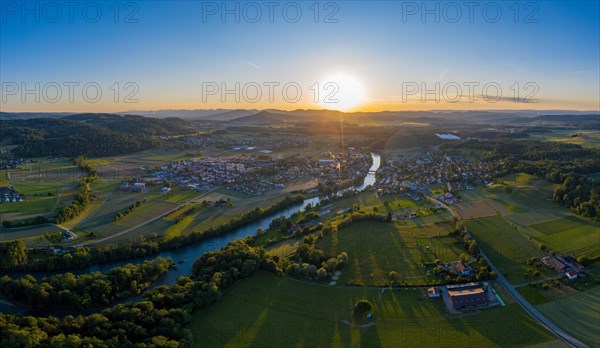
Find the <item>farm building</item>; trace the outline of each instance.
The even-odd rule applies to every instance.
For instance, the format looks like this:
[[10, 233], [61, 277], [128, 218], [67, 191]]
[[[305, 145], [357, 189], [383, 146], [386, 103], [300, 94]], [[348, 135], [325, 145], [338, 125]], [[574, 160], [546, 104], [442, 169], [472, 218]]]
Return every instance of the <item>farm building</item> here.
[[561, 272], [565, 270], [567, 266], [554, 257], [552, 256], [546, 256], [541, 259], [541, 260], [544, 264], [552, 268], [557, 272]]
[[477, 283], [467, 283], [469, 284], [450, 285], [447, 287], [448, 291], [448, 295], [454, 309], [459, 310], [464, 308], [486, 306], [488, 305], [488, 296], [485, 288]]
[[438, 289], [435, 287], [429, 287], [427, 291], [428, 298], [438, 298], [440, 297], [440, 293]]
[[460, 262], [455, 262], [452, 266], [454, 273], [464, 275], [469, 275], [471, 271], [471, 268], [465, 263], [458, 261]]
[[124, 181], [119, 185], [119, 190], [127, 192], [145, 192], [146, 190], [146, 185], [145, 183], [137, 182], [132, 182]]
[[566, 277], [570, 280], [576, 279], [577, 277], [577, 271], [573, 270], [571, 270], [565, 273]]

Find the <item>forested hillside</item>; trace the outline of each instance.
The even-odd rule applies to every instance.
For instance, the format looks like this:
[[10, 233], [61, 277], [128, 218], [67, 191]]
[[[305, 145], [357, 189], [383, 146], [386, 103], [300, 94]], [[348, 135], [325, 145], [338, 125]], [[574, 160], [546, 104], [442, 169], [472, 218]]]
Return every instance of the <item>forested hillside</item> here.
[[124, 116], [109, 114], [79, 114], [56, 119], [43, 118], [39, 119], [0, 121], [0, 138], [18, 146], [13, 150], [14, 156], [25, 157], [52, 156], [58, 155], [69, 156], [77, 156], [81, 155], [89, 157], [116, 155], [149, 149], [159, 144], [158, 136], [168, 136], [195, 133], [187, 122], [177, 118], [159, 119], [128, 115]]

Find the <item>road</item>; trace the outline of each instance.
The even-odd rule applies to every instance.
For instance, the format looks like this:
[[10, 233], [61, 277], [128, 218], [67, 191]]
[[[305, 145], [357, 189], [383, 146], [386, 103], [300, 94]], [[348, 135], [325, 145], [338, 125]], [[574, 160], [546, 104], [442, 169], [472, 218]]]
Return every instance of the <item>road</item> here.
[[184, 203], [179, 204], [178, 206], [140, 224], [122, 231], [106, 237], [88, 242], [79, 244], [73, 247], [80, 247], [100, 243], [114, 238], [130, 232], [146, 225], [159, 219], [160, 219], [185, 206], [193, 203], [197, 200], [211, 193], [220, 187], [216, 187], [196, 197], [191, 200]]
[[[527, 313], [555, 336], [563, 341], [573, 347], [582, 348], [589, 347], [567, 333], [548, 319], [532, 305], [518, 292], [514, 286], [510, 284], [502, 274], [492, 263], [485, 253], [480, 248], [480, 254], [487, 262], [490, 267], [497, 275], [496, 281], [500, 283], [506, 290]], [[452, 215], [460, 218], [459, 214], [444, 203], [432, 197], [426, 197], [430, 200], [446, 208], [450, 213]], [[465, 226], [466, 233], [472, 238], [472, 237]]]

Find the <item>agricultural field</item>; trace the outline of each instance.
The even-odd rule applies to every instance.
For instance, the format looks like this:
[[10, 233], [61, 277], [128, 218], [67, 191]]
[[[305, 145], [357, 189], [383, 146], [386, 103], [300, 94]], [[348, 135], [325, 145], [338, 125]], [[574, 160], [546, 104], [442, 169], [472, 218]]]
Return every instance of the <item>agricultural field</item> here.
[[483, 198], [481, 199], [475, 199], [458, 203], [453, 206], [456, 211], [465, 219], [498, 215], [507, 215], [512, 212], [503, 205], [492, 199]]
[[117, 212], [122, 211], [126, 209], [137, 201], [145, 199], [146, 193], [136, 193], [122, 192], [117, 190], [113, 190], [110, 195], [102, 201], [97, 202], [98, 206], [88, 217], [77, 226], [86, 232], [94, 232], [98, 238], [107, 237], [128, 227], [124, 225], [113, 224], [113, 220]]
[[[558, 206], [551, 201], [553, 186], [542, 179], [526, 174], [518, 173], [502, 178], [503, 183], [460, 193], [463, 201], [452, 207], [466, 220], [466, 224], [478, 243], [499, 269], [508, 274], [508, 278], [514, 285], [534, 280], [523, 276], [523, 271], [527, 268], [525, 264], [527, 258], [544, 254], [538, 250], [540, 244], [558, 252], [570, 254], [576, 257], [583, 256], [594, 258], [600, 253], [600, 225], [574, 215], [568, 210]], [[486, 208], [490, 201], [495, 202], [496, 213], [491, 206]], [[542, 267], [541, 274], [547, 274]], [[505, 209], [498, 209], [501, 204]]]
[[592, 258], [600, 253], [600, 226], [596, 223], [587, 221], [572, 215], [567, 217], [529, 226], [540, 233], [535, 237], [550, 248], [556, 250], [567, 253], [586, 256]]
[[332, 203], [332, 207], [327, 209], [332, 212], [326, 217], [332, 217], [340, 210], [348, 208], [353, 208], [356, 203], [361, 211], [368, 213], [376, 213], [385, 214], [389, 212], [394, 215], [404, 215], [408, 213], [412, 213], [418, 216], [411, 219], [402, 220], [401, 224], [409, 226], [420, 226], [428, 224], [449, 221], [451, 216], [445, 209], [435, 211], [435, 204], [424, 200], [416, 202], [401, 194], [379, 195], [373, 192], [362, 192], [357, 195], [336, 200]]
[[390, 280], [389, 273], [395, 270], [398, 279], [410, 284], [425, 284], [441, 279], [429, 267], [423, 264], [435, 262], [436, 258], [441, 261], [456, 261], [464, 250], [462, 241], [453, 236], [449, 236], [450, 226], [446, 223], [426, 225], [418, 228], [412, 227], [405, 227], [395, 223], [369, 222], [355, 223], [336, 232], [325, 236], [318, 242], [317, 247], [330, 255], [337, 255], [344, 251], [348, 253], [349, 261], [340, 278], [339, 283], [344, 284], [351, 281], [367, 285], [384, 284]]
[[53, 218], [59, 209], [69, 204], [77, 190], [79, 180], [82, 176], [82, 171], [67, 160], [42, 160], [39, 162], [27, 163], [16, 169], [0, 170], [0, 186], [12, 186], [23, 196], [24, 202], [6, 203], [0, 203], [0, 221], [8, 220], [15, 222], [32, 219], [37, 216], [44, 216], [48, 218]]
[[574, 144], [577, 144], [585, 148], [598, 148], [600, 145], [600, 137], [597, 131], [589, 130], [567, 129], [555, 129], [545, 133], [532, 133], [531, 135], [533, 139], [538, 139], [547, 141], [551, 141]]
[[29, 246], [40, 246], [47, 245], [48, 241], [43, 238], [43, 235], [47, 233], [55, 233], [64, 231], [61, 228], [52, 224], [44, 224], [38, 225], [5, 229], [0, 229], [0, 242], [14, 240], [18, 239], [21, 240]]
[[[486, 254], [492, 262], [505, 276], [512, 284], [526, 283], [532, 279], [525, 276], [527, 259], [545, 255], [542, 251], [537, 248], [535, 244], [528, 240], [523, 233], [516, 229], [506, 220], [502, 216], [490, 217], [470, 220], [466, 221], [466, 226], [477, 242], [479, 246]], [[550, 275], [549, 270], [539, 269], [542, 275], [546, 274]]]
[[571, 296], [578, 293], [578, 292], [570, 287], [565, 285], [561, 283], [561, 286], [551, 286], [547, 288], [534, 287], [527, 285], [516, 288], [522, 296], [530, 303], [534, 305], [538, 305], [546, 303], [563, 298], [567, 296]]
[[[527, 315], [515, 304], [487, 309], [478, 312], [454, 315], [447, 314], [442, 300], [424, 300], [424, 289], [407, 289], [387, 290], [350, 287], [330, 287], [296, 281], [286, 277], [282, 278], [262, 271], [233, 285], [216, 304], [197, 313], [191, 325], [197, 347], [283, 347], [298, 346], [315, 347], [319, 346], [348, 347], [446, 346], [451, 342], [453, 346], [472, 347], [523, 347], [541, 343], [556, 344], [555, 339]], [[373, 321], [365, 323], [356, 321], [352, 315], [352, 308], [358, 299], [368, 299], [373, 305]]]
[[554, 301], [537, 306], [538, 309], [549, 319], [569, 333], [592, 347], [600, 347], [600, 337], [598, 334], [598, 327], [600, 327], [600, 286], [595, 288]]

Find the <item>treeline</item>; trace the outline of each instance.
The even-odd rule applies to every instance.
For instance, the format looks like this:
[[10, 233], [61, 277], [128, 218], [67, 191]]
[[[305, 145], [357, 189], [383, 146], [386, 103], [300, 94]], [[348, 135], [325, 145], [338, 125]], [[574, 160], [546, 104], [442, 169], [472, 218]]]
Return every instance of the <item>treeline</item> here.
[[78, 156], [74, 161], [74, 164], [87, 173], [81, 180], [79, 184], [79, 189], [70, 206], [61, 209], [55, 219], [55, 223], [59, 224], [73, 219], [80, 215], [86, 208], [88, 206], [91, 199], [89, 192], [89, 185], [97, 179], [98, 173], [96, 169], [88, 162], [86, 158], [82, 156]]
[[563, 179], [561, 185], [554, 190], [553, 197], [554, 202], [570, 208], [575, 213], [588, 218], [594, 221], [600, 221], [600, 182], [579, 174], [567, 174]]
[[142, 204], [146, 202], [146, 198], [142, 201], [137, 201], [126, 209], [122, 211], [116, 213], [115, 217], [113, 218], [113, 222], [117, 222], [123, 218], [128, 215], [136, 209], [140, 207]]
[[68, 249], [68, 253], [47, 255], [43, 250], [27, 250], [26, 258], [11, 259], [10, 262], [0, 263], [0, 271], [53, 271], [83, 268], [96, 264], [100, 264], [143, 257], [156, 254], [162, 251], [174, 249], [195, 243], [230, 232], [239, 227], [261, 218], [272, 215], [285, 208], [301, 203], [304, 198], [300, 195], [294, 196], [288, 196], [266, 208], [257, 208], [244, 214], [239, 218], [235, 218], [223, 224], [217, 228], [212, 227], [204, 231], [195, 231], [187, 235], [182, 235], [165, 240], [149, 239], [141, 237], [137, 239], [117, 244], [94, 247], [87, 247]]
[[61, 320], [54, 317], [43, 318], [23, 317], [0, 313], [0, 347], [24, 346], [82, 346], [107, 347], [188, 347], [193, 345], [193, 336], [188, 326], [192, 319], [192, 313], [213, 303], [221, 297], [223, 291], [239, 279], [249, 276], [261, 267], [278, 272], [274, 261], [269, 258], [264, 250], [251, 248], [243, 239], [229, 244], [221, 250], [205, 254], [194, 263], [192, 275], [180, 277], [173, 286], [160, 286], [144, 294], [144, 300], [131, 304], [121, 304], [104, 310], [100, 313], [84, 316], [68, 316]]
[[500, 176], [518, 172], [522, 172], [543, 177], [550, 182], [561, 185], [554, 190], [553, 197], [554, 202], [570, 209], [575, 213], [595, 221], [600, 221], [600, 182], [585, 175], [600, 172], [600, 149], [585, 149], [578, 145], [555, 142], [546, 142], [529, 140], [525, 141], [514, 141], [506, 140], [484, 141], [471, 140], [452, 144], [444, 144], [441, 149], [450, 149], [463, 147], [484, 150], [486, 159], [503, 160]]
[[54, 307], [84, 309], [108, 305], [116, 301], [140, 294], [144, 290], [155, 280], [166, 273], [173, 264], [170, 259], [160, 257], [137, 265], [130, 264], [112, 269], [106, 274], [97, 272], [75, 276], [71, 273], [59, 274], [44, 278], [39, 282], [29, 274], [18, 279], [12, 279], [8, 276], [0, 277], [0, 293], [10, 300], [25, 303], [33, 307]]

